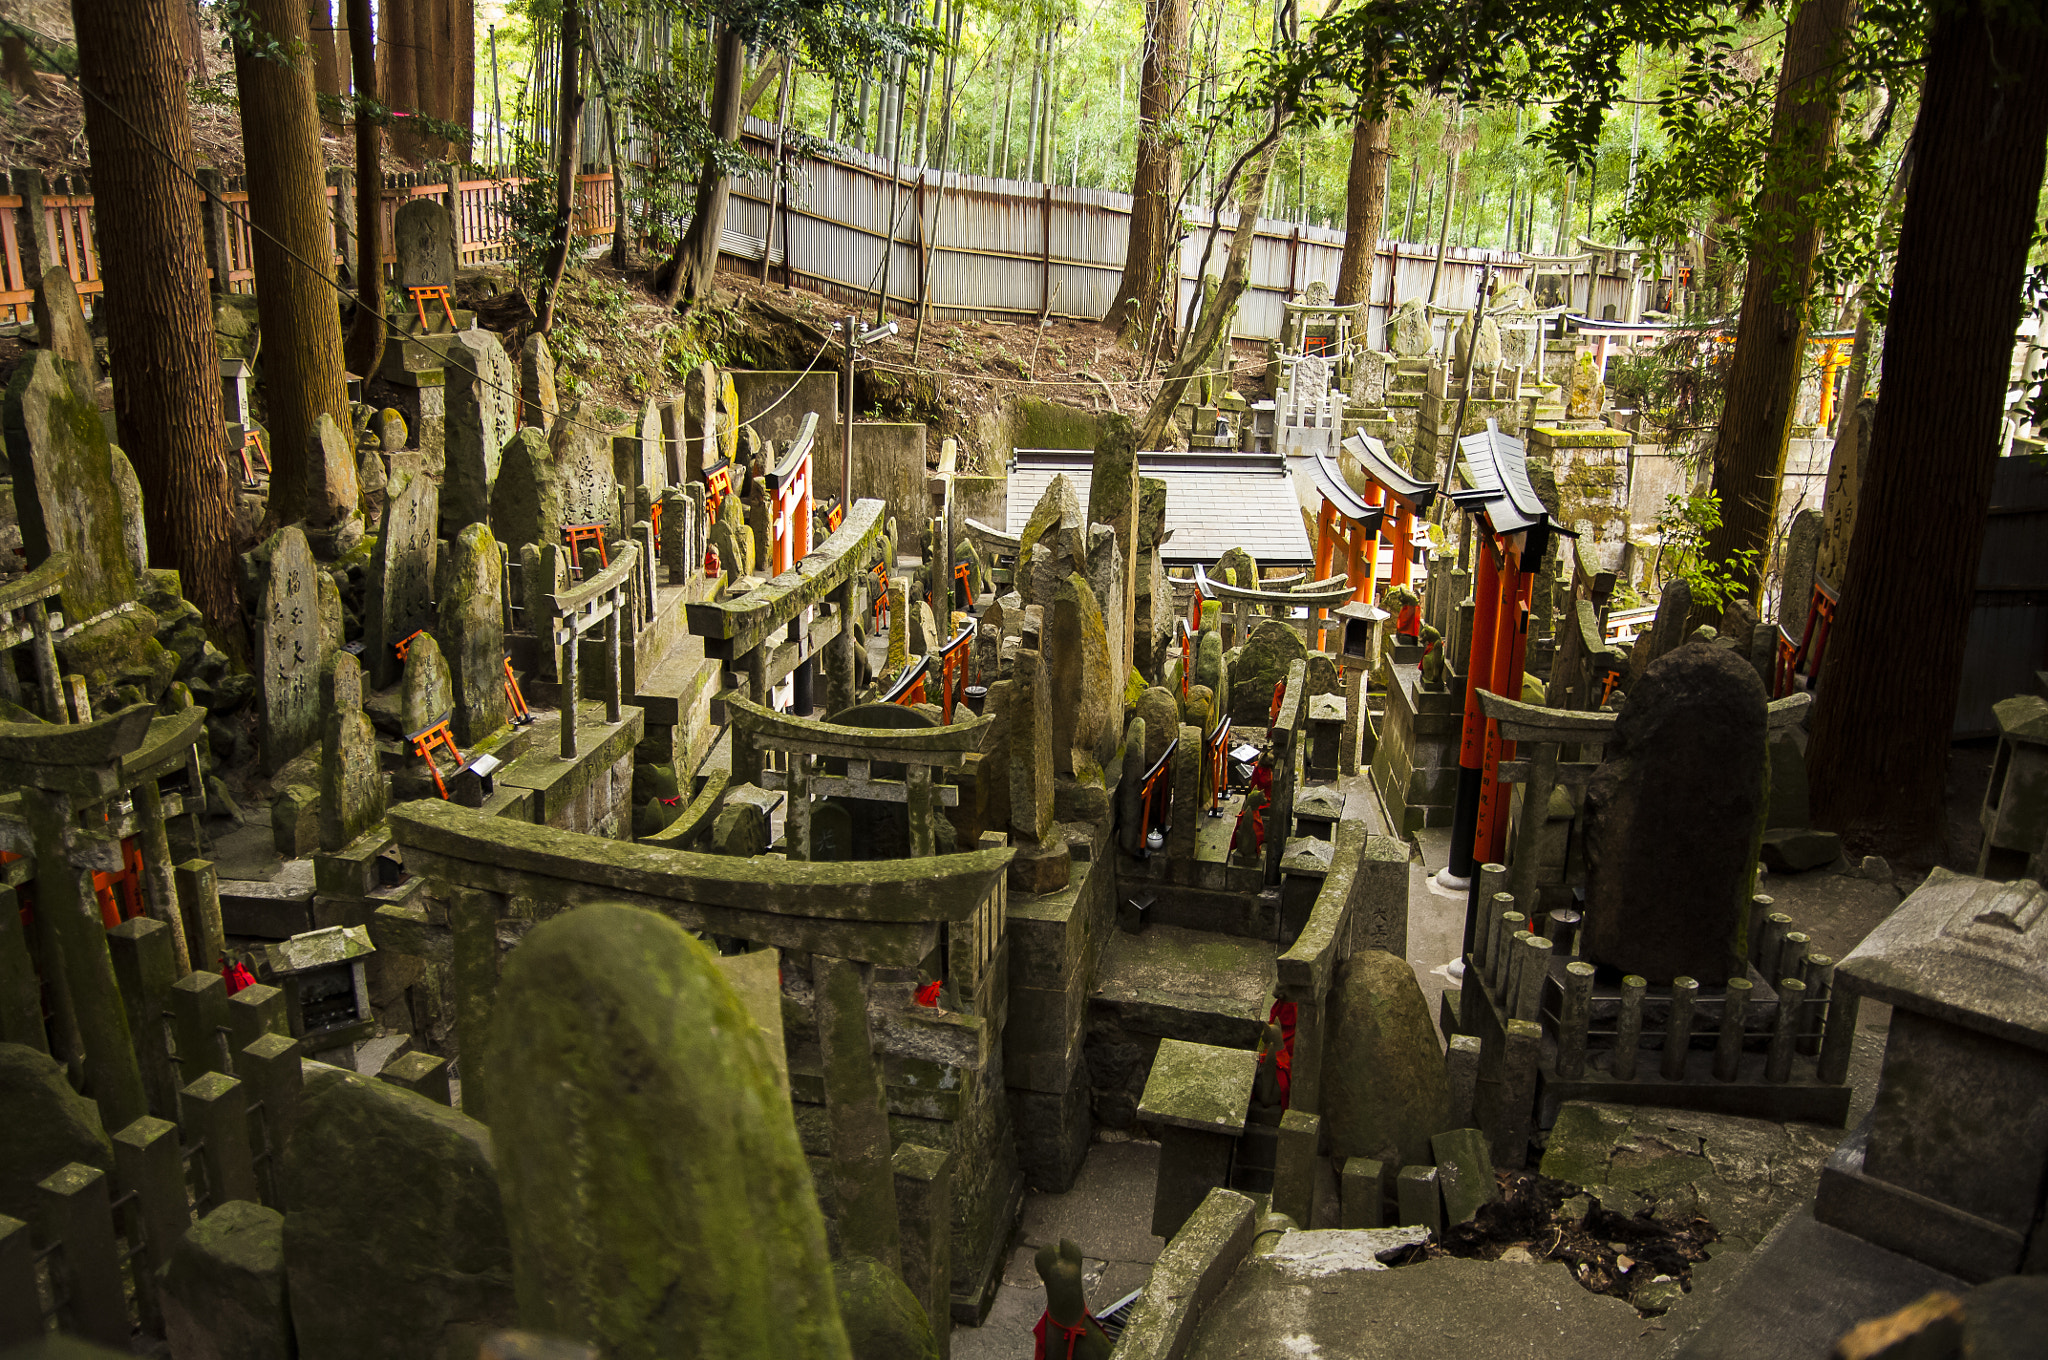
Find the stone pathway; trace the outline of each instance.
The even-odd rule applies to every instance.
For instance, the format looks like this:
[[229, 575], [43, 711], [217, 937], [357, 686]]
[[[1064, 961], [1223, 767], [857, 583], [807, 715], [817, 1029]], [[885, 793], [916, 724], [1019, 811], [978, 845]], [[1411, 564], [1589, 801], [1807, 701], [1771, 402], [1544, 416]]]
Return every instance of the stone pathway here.
[[1105, 1309], [1144, 1284], [1165, 1242], [1148, 1232], [1159, 1147], [1155, 1142], [1121, 1141], [1094, 1144], [1074, 1188], [1065, 1194], [1026, 1193], [1020, 1229], [992, 1309], [980, 1328], [956, 1326], [952, 1334], [952, 1360], [1029, 1360], [1033, 1353], [1032, 1329], [1044, 1308], [1045, 1295], [1032, 1259], [1039, 1247], [1070, 1238], [1082, 1248], [1087, 1296], [1091, 1309]]

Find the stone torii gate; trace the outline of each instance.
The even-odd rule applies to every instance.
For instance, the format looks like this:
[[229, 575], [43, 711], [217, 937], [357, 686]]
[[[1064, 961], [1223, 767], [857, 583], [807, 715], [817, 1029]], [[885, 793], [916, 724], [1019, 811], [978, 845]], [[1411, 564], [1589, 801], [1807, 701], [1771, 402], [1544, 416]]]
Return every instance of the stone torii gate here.
[[[900, 1000], [870, 994], [876, 970], [914, 969], [937, 949], [947, 926], [972, 919], [1001, 885], [1014, 852], [1006, 846], [928, 858], [818, 863], [707, 854], [617, 841], [496, 817], [447, 802], [420, 800], [392, 809], [388, 820], [409, 868], [435, 882], [449, 905], [457, 1026], [465, 1037], [487, 1034], [500, 965], [499, 923], [514, 924], [511, 901], [518, 897], [547, 915], [592, 902], [619, 902], [660, 912], [689, 929], [765, 943], [806, 959], [815, 992], [840, 1239], [846, 1248], [899, 1268], [900, 1245], [887, 1111], [877, 1050], [985, 1071], [994, 1032], [983, 1017], [917, 1007], [904, 987]], [[465, 1105], [489, 1115], [488, 1090], [471, 1091], [481, 1072], [465, 1072]], [[396, 908], [379, 911], [402, 931], [416, 925]]]
[[1235, 610], [1233, 645], [1240, 645], [1248, 634], [1250, 610], [1258, 605], [1273, 617], [1290, 621], [1292, 608], [1303, 607], [1307, 612], [1300, 625], [1308, 651], [1322, 650], [1320, 634], [1323, 627], [1325, 611], [1346, 603], [1353, 597], [1353, 587], [1346, 577], [1334, 577], [1278, 589], [1246, 588], [1219, 582], [1210, 577], [1199, 563], [1194, 568], [1196, 593], [1200, 599], [1216, 599], [1231, 602]]

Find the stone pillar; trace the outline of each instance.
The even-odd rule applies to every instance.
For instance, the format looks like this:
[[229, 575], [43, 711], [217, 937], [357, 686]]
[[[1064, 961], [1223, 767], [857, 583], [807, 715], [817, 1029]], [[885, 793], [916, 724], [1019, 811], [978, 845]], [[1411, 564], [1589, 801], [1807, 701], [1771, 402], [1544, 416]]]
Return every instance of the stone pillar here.
[[124, 1006], [119, 993], [89, 871], [70, 867], [73, 842], [80, 838], [67, 795], [30, 788], [22, 802], [36, 846], [38, 917], [55, 944], [85, 1055], [85, 1066], [104, 1126], [119, 1129], [148, 1113], [146, 1096]]
[[231, 292], [230, 279], [231, 260], [228, 213], [220, 196], [224, 190], [224, 182], [218, 171], [209, 167], [201, 167], [195, 176], [204, 195], [201, 206], [206, 260], [212, 275], [209, 287], [214, 295]]
[[950, 1152], [907, 1142], [894, 1150], [892, 1164], [902, 1246], [902, 1275], [906, 1285], [927, 1311], [941, 1360], [950, 1357], [951, 1307], [952, 1174], [954, 1158]]
[[447, 893], [448, 919], [453, 937], [452, 973], [458, 1041], [471, 1060], [462, 1064], [462, 1109], [469, 1116], [488, 1123], [489, 1104], [484, 1079], [483, 1048], [489, 1029], [499, 975], [496, 927], [503, 903], [501, 895], [473, 889], [455, 889]]
[[867, 1012], [866, 984], [857, 962], [814, 954], [812, 964], [831, 1151], [833, 1184], [841, 1253], [870, 1255], [892, 1270], [901, 1270], [901, 1251], [885, 1097], [879, 1066], [874, 1057]]

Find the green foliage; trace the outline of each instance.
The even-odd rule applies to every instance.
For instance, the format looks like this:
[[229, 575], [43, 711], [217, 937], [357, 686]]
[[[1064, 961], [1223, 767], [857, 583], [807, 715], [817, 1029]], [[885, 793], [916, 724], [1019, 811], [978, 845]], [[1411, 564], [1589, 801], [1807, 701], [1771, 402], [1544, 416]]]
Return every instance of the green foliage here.
[[1613, 355], [1609, 360], [1606, 383], [1615, 405], [1640, 411], [1645, 434], [1677, 451], [1689, 467], [1696, 467], [1709, 448], [1721, 417], [1729, 347], [1721, 342], [1724, 327], [1714, 320], [1704, 325], [1676, 328], [1657, 346]]
[[[517, 131], [512, 132], [512, 155], [499, 202], [507, 239], [514, 251], [514, 273], [523, 281], [537, 278], [564, 222], [558, 208], [554, 164], [550, 150]], [[558, 364], [558, 384], [563, 378]]]
[[1717, 613], [1746, 590], [1745, 579], [1754, 569], [1757, 553], [1754, 549], [1735, 552], [1729, 562], [1717, 562], [1704, 555], [1708, 538], [1721, 525], [1722, 517], [1719, 497], [1713, 492], [1696, 495], [1667, 495], [1665, 508], [1655, 521], [1660, 543], [1654, 569], [1660, 587], [1674, 578], [1687, 580], [1695, 603]]

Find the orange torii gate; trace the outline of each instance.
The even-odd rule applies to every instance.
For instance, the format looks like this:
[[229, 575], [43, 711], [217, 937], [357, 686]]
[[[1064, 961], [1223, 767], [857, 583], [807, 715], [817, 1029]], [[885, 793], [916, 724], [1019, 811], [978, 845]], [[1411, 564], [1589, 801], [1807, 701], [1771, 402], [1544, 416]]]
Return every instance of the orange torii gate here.
[[[1374, 604], [1378, 567], [1379, 535], [1391, 510], [1393, 517], [1390, 585], [1405, 586], [1411, 582], [1417, 524], [1426, 518], [1439, 491], [1433, 481], [1412, 477], [1390, 456], [1382, 442], [1359, 431], [1344, 441], [1344, 449], [1351, 454], [1371, 484], [1363, 496], [1353, 491], [1339, 468], [1318, 459], [1311, 472], [1324, 499], [1318, 525], [1324, 529], [1318, 544], [1318, 577], [1332, 564], [1324, 554], [1333, 552], [1338, 537], [1336, 522], [1341, 516], [1346, 525], [1341, 536], [1349, 554], [1347, 570], [1355, 588], [1354, 600]], [[1379, 516], [1368, 528], [1369, 516]]]
[[764, 478], [771, 499], [770, 514], [771, 539], [767, 575], [772, 578], [790, 569], [810, 552], [813, 491], [812, 459], [817, 423], [816, 412], [806, 413], [796, 437], [789, 443], [785, 455]]
[[[1523, 443], [1503, 433], [1491, 419], [1486, 431], [1459, 439], [1463, 486], [1448, 493], [1457, 508], [1473, 516], [1474, 607], [1450, 858], [1436, 880], [1444, 887], [1469, 889], [1477, 880], [1476, 863], [1501, 861], [1506, 849], [1507, 797], [1497, 777], [1500, 761], [1513, 755], [1513, 743], [1500, 738], [1498, 724], [1484, 715], [1481, 692], [1519, 698], [1525, 661], [1530, 602], [1536, 573], [1554, 536], [1572, 534], [1553, 520], [1528, 480]], [[1473, 903], [1467, 902], [1466, 939], [1469, 948], [1476, 917]]]

